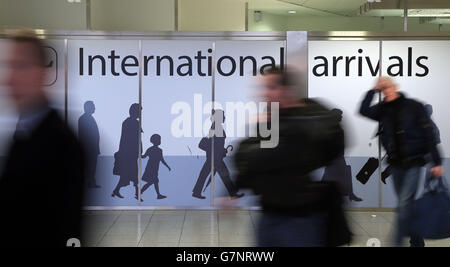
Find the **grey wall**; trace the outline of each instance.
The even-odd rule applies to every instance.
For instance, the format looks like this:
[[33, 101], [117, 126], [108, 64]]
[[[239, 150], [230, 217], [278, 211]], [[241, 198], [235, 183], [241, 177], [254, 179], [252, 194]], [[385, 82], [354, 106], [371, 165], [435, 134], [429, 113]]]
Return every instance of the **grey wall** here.
[[0, 0], [0, 24], [4, 27], [22, 27], [44, 29], [59, 29], [70, 30], [85, 29], [86, 25], [86, 4], [85, 0], [82, 0], [81, 3], [70, 3], [66, 0]]
[[[170, 31], [175, 29], [175, 0], [91, 0], [91, 29], [96, 30], [135, 31]], [[61, 30], [78, 30], [87, 29], [86, 4], [86, 0], [83, 0], [79, 3], [70, 3], [66, 0], [0, 0], [0, 25], [4, 27], [20, 27]]]
[[91, 21], [93, 30], [135, 31], [170, 31], [175, 30], [175, 0], [91, 0]]

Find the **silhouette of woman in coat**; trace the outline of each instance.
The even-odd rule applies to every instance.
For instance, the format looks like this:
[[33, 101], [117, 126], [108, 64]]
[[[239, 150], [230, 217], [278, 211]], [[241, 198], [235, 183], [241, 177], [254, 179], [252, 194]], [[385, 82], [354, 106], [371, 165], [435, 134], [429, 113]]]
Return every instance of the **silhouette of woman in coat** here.
[[138, 158], [140, 154], [139, 147], [139, 136], [140, 132], [138, 119], [141, 111], [141, 108], [139, 104], [135, 103], [130, 106], [129, 113], [130, 116], [122, 122], [122, 129], [119, 149], [116, 160], [118, 161], [120, 179], [111, 196], [114, 197], [124, 198], [120, 193], [120, 188], [128, 185], [133, 182], [135, 189], [135, 197], [137, 200], [138, 192]]

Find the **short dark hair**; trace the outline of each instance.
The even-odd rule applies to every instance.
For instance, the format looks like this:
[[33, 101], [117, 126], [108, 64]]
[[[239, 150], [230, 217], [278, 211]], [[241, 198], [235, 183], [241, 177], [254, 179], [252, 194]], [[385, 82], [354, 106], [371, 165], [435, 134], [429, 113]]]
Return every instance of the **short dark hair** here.
[[8, 35], [7, 38], [9, 40], [16, 43], [26, 43], [31, 45], [33, 50], [32, 53], [35, 58], [37, 64], [42, 67], [45, 67], [47, 59], [47, 55], [45, 50], [45, 46], [44, 42], [40, 39], [38, 37], [32, 30], [18, 30]]
[[264, 71], [263, 75], [275, 75], [279, 76], [278, 82], [280, 85], [287, 86], [298, 86], [298, 83], [294, 72], [291, 72], [284, 69], [278, 66], [274, 66], [266, 71]]
[[150, 142], [153, 144], [155, 144], [161, 141], [161, 136], [158, 134], [153, 134], [150, 139]]

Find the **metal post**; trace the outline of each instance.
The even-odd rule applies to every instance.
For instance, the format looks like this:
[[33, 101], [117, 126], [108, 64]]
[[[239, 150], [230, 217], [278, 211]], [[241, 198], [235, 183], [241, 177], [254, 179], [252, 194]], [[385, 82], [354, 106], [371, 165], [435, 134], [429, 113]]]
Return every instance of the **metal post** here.
[[64, 84], [65, 92], [65, 106], [64, 115], [65, 123], [68, 124], [68, 42], [67, 38], [65, 39], [64, 40], [64, 49], [65, 67], [65, 86]]
[[137, 194], [139, 206], [141, 206], [141, 185], [142, 173], [141, 175], [142, 167], [142, 161], [141, 157], [142, 149], [142, 100], [142, 40], [139, 40], [139, 57], [138, 61], [139, 67], [139, 131], [138, 162], [138, 192]]
[[175, 31], [178, 31], [179, 29], [178, 22], [179, 24], [178, 19], [178, 12], [179, 4], [179, 0], [175, 0], [174, 17], [174, 25]]
[[[378, 157], [379, 161], [378, 172], [378, 193], [379, 191], [378, 198], [379, 196], [378, 203], [378, 207], [381, 208], [382, 206], [382, 183], [381, 181], [382, 165], [381, 161], [382, 157], [381, 153], [382, 155], [381, 140], [379, 135], [378, 138]], [[379, 77], [383, 76], [382, 75], [382, 45], [383, 41], [379, 41], [379, 65], [380, 63], [379, 70]], [[378, 102], [382, 102], [381, 92], [379, 92], [378, 95]]]
[[404, 32], [407, 32], [408, 24], [408, 0], [404, 0]]
[[286, 47], [285, 60], [286, 68], [292, 67], [296, 71], [300, 73], [296, 78], [299, 84], [298, 89], [297, 96], [301, 98], [308, 98], [308, 33], [305, 31], [286, 31]]
[[248, 25], [249, 19], [248, 15], [249, 11], [249, 7], [248, 7], [249, 5], [247, 1], [245, 4], [245, 31], [248, 31]]
[[[217, 127], [218, 126], [216, 126], [213, 132], [212, 140], [211, 145], [212, 146], [211, 153], [211, 190], [210, 194], [211, 202], [211, 207], [214, 207], [214, 193], [215, 189], [214, 168], [214, 141], [215, 131]], [[213, 42], [212, 55], [212, 108], [214, 111], [215, 107], [214, 105], [215, 101], [215, 69], [216, 61], [215, 63], [216, 46], [216, 42]], [[213, 116], [211, 111], [211, 117]]]
[[86, 0], [86, 26], [87, 30], [92, 30], [91, 23], [91, 0]]

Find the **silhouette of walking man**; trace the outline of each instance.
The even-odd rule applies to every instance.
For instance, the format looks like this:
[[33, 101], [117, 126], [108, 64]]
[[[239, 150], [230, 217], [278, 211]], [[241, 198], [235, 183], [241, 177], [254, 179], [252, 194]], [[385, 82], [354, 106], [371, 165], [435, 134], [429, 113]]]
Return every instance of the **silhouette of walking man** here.
[[150, 139], [150, 142], [154, 145], [147, 149], [147, 150], [143, 156], [142, 154], [142, 158], [149, 157], [149, 159], [144, 173], [141, 180], [148, 182], [142, 187], [141, 194], [146, 190], [154, 183], [155, 190], [157, 194], [157, 199], [163, 199], [167, 196], [162, 195], [159, 190], [159, 183], [158, 174], [160, 161], [162, 163], [171, 171], [171, 169], [168, 165], [164, 159], [162, 149], [158, 147], [161, 143], [161, 136], [157, 134], [153, 134]]
[[[329, 165], [325, 167], [324, 175], [323, 176], [322, 181], [335, 181], [339, 186], [341, 194], [348, 197], [350, 201], [356, 201], [358, 202], [363, 200], [356, 196], [353, 191], [352, 179], [351, 166], [347, 165], [345, 158], [343, 153], [335, 159]], [[342, 120], [342, 114], [343, 112], [339, 109], [333, 109], [332, 111], [336, 117], [336, 118], [340, 123]]]
[[120, 188], [128, 185], [133, 182], [135, 189], [135, 198], [138, 199], [138, 163], [137, 161], [140, 154], [139, 147], [139, 135], [140, 131], [138, 118], [141, 111], [141, 108], [139, 104], [135, 103], [130, 106], [129, 113], [130, 116], [122, 122], [122, 129], [119, 150], [116, 154], [116, 159], [119, 169], [120, 180], [112, 193], [112, 197], [124, 198], [120, 193]]
[[101, 187], [96, 183], [95, 177], [97, 164], [98, 155], [100, 154], [99, 143], [100, 139], [98, 126], [93, 116], [92, 115], [95, 111], [95, 104], [91, 101], [86, 101], [84, 104], [84, 114], [79, 117], [78, 124], [78, 135], [79, 139], [84, 146], [85, 150], [86, 158], [86, 178], [88, 187], [95, 188]]
[[199, 148], [206, 152], [206, 156], [207, 158], [201, 170], [193, 191], [192, 196], [201, 199], [206, 199], [201, 194], [204, 185], [207, 178], [211, 173], [212, 148], [212, 144], [214, 144], [214, 175], [218, 172], [230, 196], [239, 198], [245, 195], [242, 193], [238, 193], [238, 190], [231, 180], [229, 171], [223, 160], [226, 156], [228, 150], [224, 147], [226, 135], [223, 126], [225, 120], [224, 111], [216, 109], [217, 110], [213, 110], [211, 119], [212, 123], [208, 137], [203, 137], [199, 144]]

